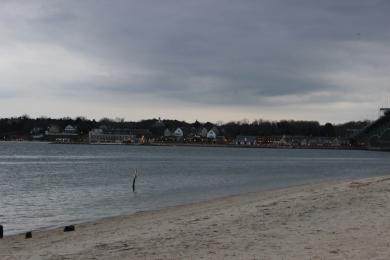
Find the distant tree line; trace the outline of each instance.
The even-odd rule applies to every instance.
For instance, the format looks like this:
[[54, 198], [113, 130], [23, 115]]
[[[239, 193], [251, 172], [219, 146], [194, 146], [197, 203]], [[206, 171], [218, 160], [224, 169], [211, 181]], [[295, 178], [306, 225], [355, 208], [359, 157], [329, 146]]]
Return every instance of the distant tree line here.
[[48, 118], [49, 117], [30, 118], [27, 114], [19, 117], [5, 118], [0, 119], [0, 140], [18, 136], [25, 137], [32, 135], [34, 131], [38, 132], [43, 131], [54, 125], [64, 129], [67, 125], [71, 125], [75, 127], [80, 135], [87, 135], [90, 130], [103, 126], [113, 129], [147, 129], [156, 137], [161, 136], [166, 128], [173, 130], [179, 127], [186, 129], [198, 129], [203, 127], [210, 130], [213, 127], [217, 127], [222, 135], [229, 138], [234, 138], [239, 135], [262, 136], [288, 135], [297, 136], [315, 136], [338, 137], [346, 137], [349, 129], [361, 129], [368, 125], [371, 121], [361, 121], [349, 122], [342, 124], [335, 124], [327, 123], [322, 125], [316, 121], [304, 121], [284, 120], [278, 121], [256, 120], [252, 122], [248, 120], [234, 121], [223, 124], [223, 123], [214, 124], [210, 122], [202, 123], [198, 121], [191, 123], [175, 120], [166, 120], [150, 119], [133, 122], [128, 122], [121, 118], [109, 119], [111, 118], [103, 118], [98, 121], [89, 119], [82, 117], [71, 118], [67, 117], [58, 119]]

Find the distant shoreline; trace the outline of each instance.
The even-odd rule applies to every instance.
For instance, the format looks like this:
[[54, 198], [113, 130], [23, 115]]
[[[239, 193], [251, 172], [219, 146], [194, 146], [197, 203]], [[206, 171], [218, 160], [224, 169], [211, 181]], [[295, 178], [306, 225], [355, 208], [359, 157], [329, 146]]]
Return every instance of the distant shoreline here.
[[253, 148], [274, 149], [316, 149], [337, 150], [368, 150], [364, 148], [352, 147], [299, 147], [279, 146], [260, 146], [240, 145], [228, 145], [230, 144], [225, 145], [221, 145], [215, 144], [216, 145], [210, 144], [184, 144], [180, 143], [166, 144], [159, 144], [153, 143], [155, 144], [148, 144], [146, 145], [155, 146], [179, 146], [200, 147], [214, 147], [235, 148]]
[[71, 144], [82, 145], [97, 145], [95, 146], [103, 145], [101, 146], [109, 145], [132, 146], [150, 146], [165, 147], [163, 146], [172, 147], [205, 147], [228, 148], [249, 148], [254, 149], [258, 148], [263, 149], [304, 149], [308, 150], [313, 149], [320, 150], [318, 149], [327, 150], [368, 150], [367, 148], [361, 147], [325, 147], [327, 146], [319, 147], [302, 147], [298, 146], [294, 147], [284, 146], [262, 146], [244, 145], [222, 144], [197, 144], [175, 143], [159, 143], [137, 144], [115, 143], [76, 143], [78, 142], [73, 143], [69, 143], [49, 142], [51, 144], [63, 144], [67, 145]]
[[307, 147], [303, 146], [262, 146], [246, 145], [224, 144], [201, 144], [179, 143], [152, 143], [138, 144], [116, 143], [94, 143], [72, 142], [60, 142], [38, 141], [0, 141], [0, 143], [40, 143], [49, 144], [72, 145], [100, 145], [104, 146], [109, 145], [132, 146], [155, 146], [188, 147], [209, 147], [232, 148], [251, 148], [256, 149], [254, 148], [271, 149], [306, 149], [311, 150], [309, 149], [338, 150], [369, 150], [368, 148], [362, 147], [348, 147], [344, 146], [340, 147], [330, 147], [324, 146], [320, 147], [314, 146]]

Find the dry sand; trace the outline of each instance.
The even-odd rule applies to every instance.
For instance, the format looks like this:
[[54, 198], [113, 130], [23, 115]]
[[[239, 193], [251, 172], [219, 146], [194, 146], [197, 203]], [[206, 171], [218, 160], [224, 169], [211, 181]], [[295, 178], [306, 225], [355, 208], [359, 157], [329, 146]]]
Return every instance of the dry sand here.
[[267, 192], [245, 194], [216, 200], [126, 216], [104, 219], [94, 223], [76, 225], [76, 231], [65, 233], [60, 229], [33, 232], [33, 238], [25, 240], [23, 235], [9, 236], [0, 240], [0, 259], [224, 259], [355, 259], [390, 259], [390, 177], [379, 177], [354, 181], [301, 186]]

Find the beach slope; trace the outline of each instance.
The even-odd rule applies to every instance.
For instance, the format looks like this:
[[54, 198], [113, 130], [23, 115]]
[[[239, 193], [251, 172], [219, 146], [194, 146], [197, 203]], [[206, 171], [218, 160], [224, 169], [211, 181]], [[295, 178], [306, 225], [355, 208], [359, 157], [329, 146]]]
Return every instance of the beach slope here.
[[300, 186], [266, 192], [244, 194], [206, 202], [174, 207], [156, 211], [144, 212], [127, 216], [104, 219], [96, 222], [77, 225], [74, 232], [64, 232], [60, 229], [33, 232], [32, 239], [24, 239], [24, 235], [8, 236], [0, 240], [0, 259], [298, 259], [390, 259], [390, 177], [378, 177], [367, 179]]

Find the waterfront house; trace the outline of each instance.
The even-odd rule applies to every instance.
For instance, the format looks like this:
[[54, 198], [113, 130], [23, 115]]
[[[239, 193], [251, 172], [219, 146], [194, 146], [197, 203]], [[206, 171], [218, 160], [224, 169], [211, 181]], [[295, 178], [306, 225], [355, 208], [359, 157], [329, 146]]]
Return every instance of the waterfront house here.
[[182, 129], [180, 128], [178, 128], [174, 131], [173, 136], [174, 136], [178, 139], [181, 139], [183, 137], [184, 133]]
[[104, 129], [98, 128], [100, 129], [94, 129], [89, 132], [89, 143], [93, 144], [94, 143], [114, 143], [121, 144], [119, 143], [136, 144], [141, 144], [145, 143], [150, 135], [149, 130], [139, 129]]
[[46, 135], [53, 135], [58, 134], [60, 133], [60, 129], [59, 126], [55, 125], [51, 125], [45, 132]]
[[34, 127], [30, 132], [31, 138], [34, 140], [42, 140], [44, 137], [44, 131], [45, 133], [44, 129], [43, 129], [39, 127]]
[[216, 140], [214, 141], [218, 144], [227, 144], [228, 142], [228, 140], [224, 137], [226, 136], [217, 136]]
[[199, 129], [198, 132], [198, 136], [203, 137], [207, 137], [208, 130], [205, 128], [203, 127]]
[[89, 132], [89, 143], [93, 144], [94, 143], [122, 143], [131, 142], [131, 139], [135, 137], [129, 132], [129, 131], [117, 129], [108, 130], [100, 129], [94, 129]]
[[270, 147], [275, 146], [275, 142], [276, 144], [281, 138], [281, 136], [277, 136], [273, 135], [275, 136], [258, 136], [256, 139], [257, 144], [264, 147]]
[[217, 136], [217, 135], [213, 130], [209, 130], [211, 131], [208, 131], [207, 136], [208, 140], [209, 139], [215, 140]]
[[168, 137], [172, 136], [172, 133], [171, 132], [167, 127], [164, 131], [164, 137]]
[[76, 128], [71, 125], [67, 125], [64, 130], [64, 133], [67, 134], [76, 134], [77, 130]]
[[257, 140], [256, 142], [257, 137], [255, 136], [237, 136], [234, 143], [237, 145], [255, 146], [257, 145]]
[[214, 126], [214, 128], [213, 126], [210, 130], [214, 132], [216, 136], [220, 135], [220, 132], [218, 128]]
[[292, 141], [291, 138], [286, 137], [288, 136], [283, 135], [281, 139], [277, 142], [276, 141], [277, 146], [282, 147], [287, 147], [292, 145]]
[[305, 138], [301, 140], [299, 144], [300, 144], [300, 146], [304, 147], [308, 146], [308, 142], [307, 138]]
[[72, 126], [68, 125], [64, 130], [65, 131], [60, 131], [60, 128], [56, 125], [51, 125], [45, 133], [44, 140], [55, 142], [62, 143], [81, 142], [80, 137], [77, 133], [77, 129]]

